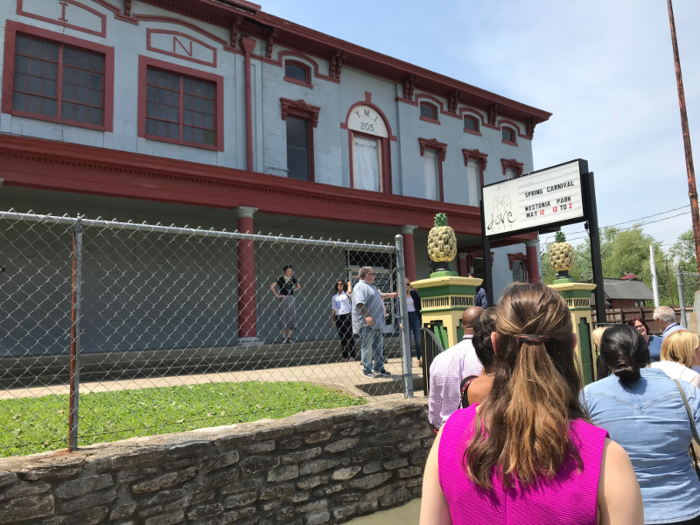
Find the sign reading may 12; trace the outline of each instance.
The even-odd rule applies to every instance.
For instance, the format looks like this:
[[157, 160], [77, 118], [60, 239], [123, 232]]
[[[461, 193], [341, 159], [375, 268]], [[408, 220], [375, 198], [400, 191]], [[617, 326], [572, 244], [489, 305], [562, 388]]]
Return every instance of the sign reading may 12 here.
[[506, 181], [483, 187], [483, 199], [486, 233], [487, 238], [505, 233], [512, 234], [546, 225], [571, 221], [584, 217], [580, 166], [579, 161], [573, 161]]

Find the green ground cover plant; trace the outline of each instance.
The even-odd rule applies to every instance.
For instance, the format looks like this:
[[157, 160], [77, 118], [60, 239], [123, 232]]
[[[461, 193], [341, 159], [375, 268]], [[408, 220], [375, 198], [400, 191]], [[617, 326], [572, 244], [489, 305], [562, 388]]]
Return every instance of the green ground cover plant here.
[[[198, 385], [149, 388], [138, 390], [123, 390], [114, 392], [80, 393], [80, 407], [79, 446], [143, 436], [192, 430], [200, 428], [235, 424], [263, 419], [279, 419], [306, 410], [363, 405], [366, 401], [336, 390], [331, 390], [306, 382], [252, 382], [237, 383], [210, 383]], [[65, 448], [67, 436], [68, 395], [51, 395], [38, 398], [30, 397], [0, 401], [0, 457], [24, 455]]]

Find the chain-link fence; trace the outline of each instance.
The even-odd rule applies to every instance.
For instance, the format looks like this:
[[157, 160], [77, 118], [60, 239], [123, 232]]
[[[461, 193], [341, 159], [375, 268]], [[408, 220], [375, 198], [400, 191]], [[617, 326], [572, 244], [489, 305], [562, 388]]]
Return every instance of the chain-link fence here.
[[[394, 245], [352, 243], [78, 218], [16, 213], [0, 211], [0, 382], [0, 456], [36, 452], [140, 436], [231, 424], [250, 420], [281, 417], [304, 410], [364, 403], [366, 397], [391, 394], [412, 395], [412, 370], [407, 322], [401, 322], [405, 293], [401, 236]], [[334, 292], [338, 281], [356, 283], [362, 266], [373, 266], [375, 285], [384, 295], [385, 327], [378, 326], [386, 360], [383, 377], [366, 377], [362, 371], [359, 332], [350, 327], [341, 304], [332, 318]]]

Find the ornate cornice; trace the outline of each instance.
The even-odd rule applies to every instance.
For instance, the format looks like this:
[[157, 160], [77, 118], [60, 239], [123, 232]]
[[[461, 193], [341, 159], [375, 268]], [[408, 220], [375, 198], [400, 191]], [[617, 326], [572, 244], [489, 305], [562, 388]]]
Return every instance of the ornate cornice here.
[[329, 60], [330, 64], [330, 71], [329, 76], [340, 80], [342, 68], [345, 60], [345, 53], [340, 50], [336, 50]]
[[489, 105], [487, 113], [487, 118], [488, 124], [492, 126], [496, 126], [497, 119], [501, 108], [501, 104], [494, 104], [490, 106]]
[[302, 99], [296, 101], [284, 98], [280, 98], [281, 106], [281, 110], [282, 120], [286, 120], [288, 115], [309, 119], [313, 123], [313, 127], [317, 127], [319, 113], [321, 108], [319, 107], [308, 104]]
[[532, 117], [526, 120], [526, 132], [527, 136], [531, 139], [534, 137], [534, 133], [536, 125], [541, 121], [538, 117]]
[[423, 157], [426, 148], [433, 149], [437, 151], [441, 162], [445, 162], [444, 161], [446, 157], [447, 144], [437, 141], [437, 139], [428, 139], [420, 138], [418, 139], [420, 146], [420, 153]]
[[415, 85], [418, 79], [416, 75], [410, 75], [403, 79], [403, 98], [407, 100], [412, 101], [414, 95]]
[[277, 29], [268, 28], [266, 32], [267, 36], [266, 49], [266, 58], [271, 59], [273, 48], [275, 41], [276, 36], [277, 37], [278, 33]]
[[459, 103], [459, 99], [461, 95], [461, 90], [455, 90], [449, 95], [448, 100], [448, 111], [451, 113], [456, 114], [458, 110]]
[[503, 170], [503, 174], [505, 177], [507, 169], [514, 169], [516, 178], [522, 175], [524, 164], [516, 161], [515, 159], [501, 159], [502, 166]]
[[474, 159], [480, 161], [482, 170], [485, 170], [487, 163], [488, 154], [480, 152], [478, 149], [471, 150], [467, 149], [463, 149], [464, 161], [466, 167], [469, 160]]

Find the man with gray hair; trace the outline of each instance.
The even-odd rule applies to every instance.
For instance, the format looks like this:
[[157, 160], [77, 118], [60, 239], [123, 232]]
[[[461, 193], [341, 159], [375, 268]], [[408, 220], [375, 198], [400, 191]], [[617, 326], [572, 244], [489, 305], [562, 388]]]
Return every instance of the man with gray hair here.
[[651, 362], [656, 362], [660, 361], [661, 348], [663, 341], [669, 334], [682, 328], [676, 321], [676, 314], [673, 308], [666, 306], [658, 306], [653, 313], [653, 318], [658, 324], [663, 333], [662, 337], [654, 337], [649, 347]]
[[383, 355], [383, 330], [386, 325], [383, 297], [397, 298], [398, 293], [381, 293], [374, 285], [374, 270], [370, 267], [362, 267], [359, 273], [360, 281], [353, 287], [352, 296], [352, 318], [353, 332], [360, 335], [363, 376], [370, 378], [390, 378], [391, 374], [384, 368], [385, 357]]

